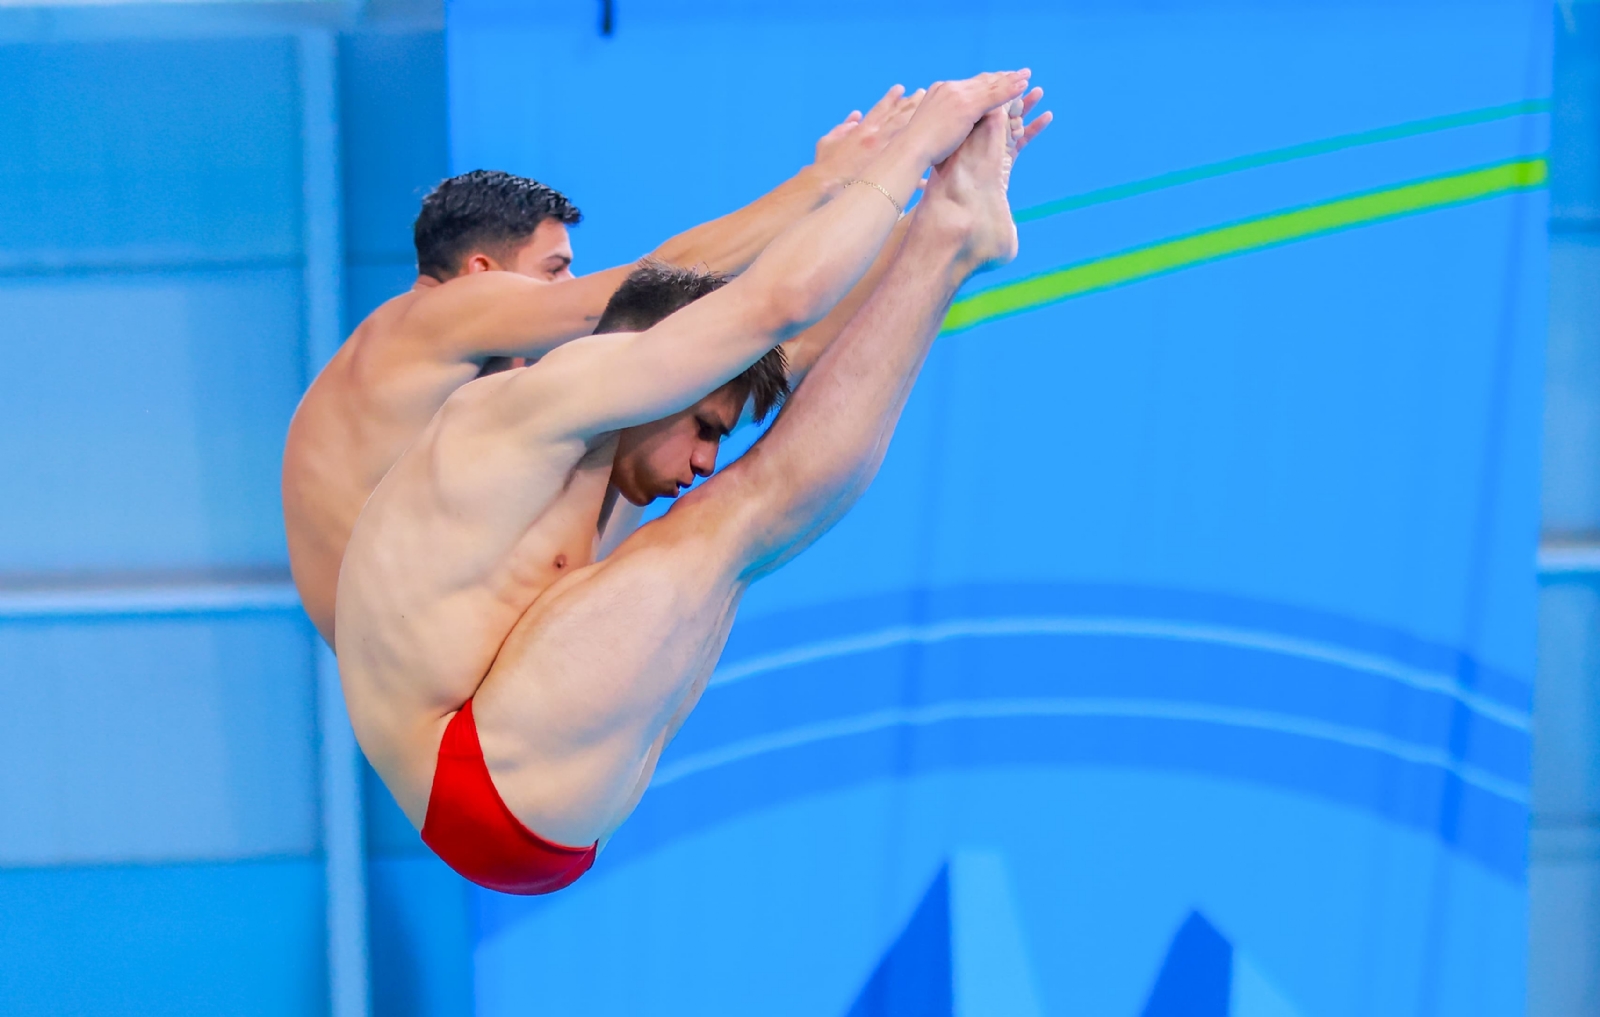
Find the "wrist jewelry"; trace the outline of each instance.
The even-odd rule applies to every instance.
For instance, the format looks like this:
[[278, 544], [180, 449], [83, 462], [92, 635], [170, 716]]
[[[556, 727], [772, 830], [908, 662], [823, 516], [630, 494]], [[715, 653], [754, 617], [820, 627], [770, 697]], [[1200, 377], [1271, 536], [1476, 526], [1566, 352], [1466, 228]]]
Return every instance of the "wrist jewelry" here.
[[848, 178], [843, 182], [843, 186], [847, 187], [853, 184], [864, 184], [875, 189], [885, 197], [896, 210], [899, 215], [903, 217], [905, 213], [902, 205], [881, 185], [873, 181], [860, 178]]

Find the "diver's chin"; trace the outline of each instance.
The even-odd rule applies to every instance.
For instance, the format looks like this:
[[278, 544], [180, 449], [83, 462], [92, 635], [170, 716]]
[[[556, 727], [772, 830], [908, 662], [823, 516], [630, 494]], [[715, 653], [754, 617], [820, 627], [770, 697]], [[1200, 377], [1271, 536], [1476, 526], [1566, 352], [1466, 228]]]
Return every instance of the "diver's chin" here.
[[617, 489], [619, 494], [627, 501], [631, 504], [637, 507], [646, 507], [654, 500], [654, 496], [642, 496], [629, 488], [618, 484]]
[[681, 492], [677, 484], [662, 488], [657, 488], [644, 493], [619, 486], [619, 491], [626, 500], [638, 507], [647, 507], [659, 500], [675, 500]]

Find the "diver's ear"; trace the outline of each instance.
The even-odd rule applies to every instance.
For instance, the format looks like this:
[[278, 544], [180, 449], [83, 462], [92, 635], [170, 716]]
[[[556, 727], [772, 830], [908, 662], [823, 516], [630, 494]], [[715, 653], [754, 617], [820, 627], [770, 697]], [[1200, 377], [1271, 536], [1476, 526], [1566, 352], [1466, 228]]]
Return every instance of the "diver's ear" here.
[[463, 264], [461, 274], [468, 274], [489, 271], [501, 270], [501, 266], [490, 256], [482, 253], [476, 253], [469, 256]]

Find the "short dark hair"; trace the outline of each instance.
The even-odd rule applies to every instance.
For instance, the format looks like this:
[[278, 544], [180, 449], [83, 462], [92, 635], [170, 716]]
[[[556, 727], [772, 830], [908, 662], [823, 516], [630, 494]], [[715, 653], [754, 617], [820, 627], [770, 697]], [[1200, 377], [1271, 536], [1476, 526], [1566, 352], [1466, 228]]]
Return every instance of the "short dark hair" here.
[[[644, 331], [678, 310], [725, 285], [730, 277], [693, 268], [683, 268], [656, 261], [646, 261], [629, 275], [611, 297], [595, 329], [596, 333]], [[775, 346], [728, 384], [743, 388], [752, 402], [755, 421], [764, 421], [790, 393], [786, 359], [782, 348]]]
[[529, 238], [543, 221], [552, 219], [570, 226], [581, 222], [581, 212], [561, 193], [534, 180], [499, 171], [476, 170], [441, 181], [423, 200], [421, 210], [413, 226], [419, 273], [444, 281], [459, 273], [464, 259], [476, 249], [494, 253], [506, 251]]

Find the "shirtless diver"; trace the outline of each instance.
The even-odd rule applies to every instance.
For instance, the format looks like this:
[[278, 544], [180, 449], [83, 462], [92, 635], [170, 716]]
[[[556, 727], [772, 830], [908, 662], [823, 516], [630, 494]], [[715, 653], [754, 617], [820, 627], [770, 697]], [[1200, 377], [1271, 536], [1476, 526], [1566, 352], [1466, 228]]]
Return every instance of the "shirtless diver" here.
[[[282, 494], [292, 573], [306, 611], [330, 647], [334, 642], [335, 591], [344, 548], [362, 506], [379, 481], [455, 389], [483, 374], [495, 373], [592, 331], [609, 298], [635, 265], [574, 277], [568, 229], [582, 215], [561, 193], [534, 181], [500, 172], [475, 171], [445, 181], [426, 198], [414, 228], [419, 274], [411, 290], [388, 301], [366, 318], [312, 384], [293, 417], [285, 449]], [[895, 86], [866, 114], [853, 113], [816, 143], [816, 160], [754, 203], [668, 240], [651, 255], [658, 261], [731, 273], [741, 271], [785, 228], [835, 195], [905, 126], [921, 97]], [[790, 362], [803, 369], [827, 340], [823, 327], [791, 341]], [[609, 532], [622, 534], [635, 517], [614, 519]]]
[[[588, 871], [598, 846], [638, 804], [661, 752], [703, 692], [745, 589], [817, 540], [864, 491], [878, 468], [907, 397], [957, 288], [972, 274], [1013, 259], [1018, 241], [1005, 194], [1014, 155], [1050, 118], [1046, 113], [1025, 128], [1027, 70], [934, 84], [907, 125], [844, 192], [773, 240], [746, 273], [641, 331], [610, 332], [568, 342], [529, 367], [491, 375], [459, 387], [375, 489], [351, 534], [337, 590], [338, 655], [352, 724], [366, 754], [427, 843], [456, 871], [482, 885], [514, 894], [556, 891]], [[824, 316], [867, 270], [928, 167], [934, 168], [918, 212], [880, 284], [811, 370], [765, 436], [742, 457], [595, 563], [596, 529], [612, 484], [632, 501], [676, 493], [679, 481], [660, 473], [629, 433], [691, 408], [717, 431], [731, 428], [757, 377], [747, 374], [780, 344]]]

